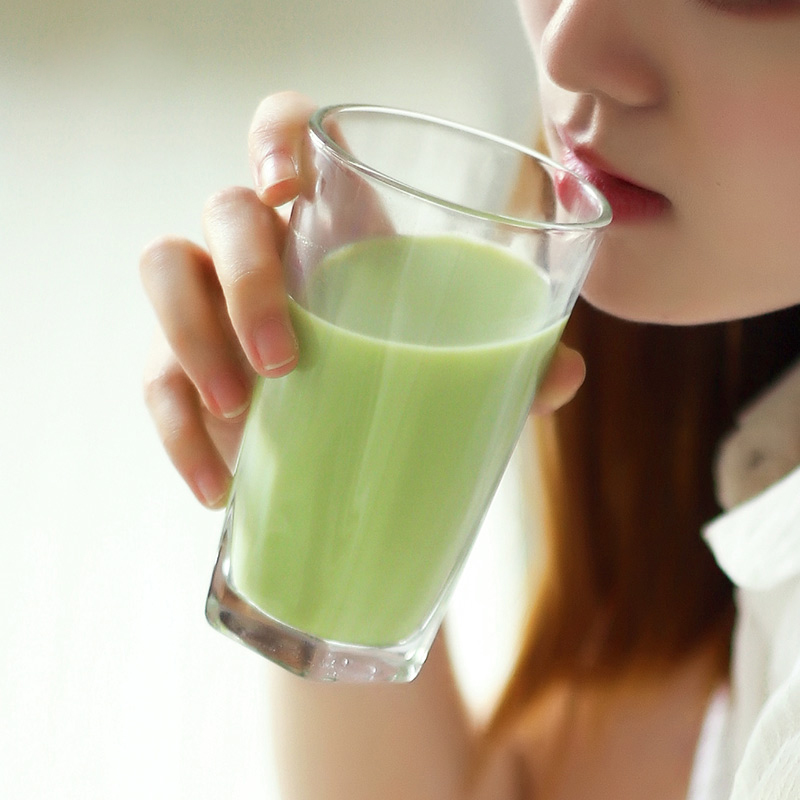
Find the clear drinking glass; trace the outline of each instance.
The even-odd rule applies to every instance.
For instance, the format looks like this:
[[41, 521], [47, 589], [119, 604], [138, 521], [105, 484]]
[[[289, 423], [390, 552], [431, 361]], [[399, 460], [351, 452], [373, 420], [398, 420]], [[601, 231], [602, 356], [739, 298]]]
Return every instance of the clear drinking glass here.
[[418, 672], [440, 625], [447, 599], [518, 439], [539, 379], [547, 365], [611, 215], [603, 195], [577, 175], [526, 148], [468, 128], [419, 114], [372, 106], [336, 106], [319, 110], [311, 120], [303, 173], [309, 180], [294, 205], [283, 261], [301, 360], [289, 376], [258, 381], [246, 426], [206, 607], [210, 624], [291, 671], [315, 680], [410, 681]]

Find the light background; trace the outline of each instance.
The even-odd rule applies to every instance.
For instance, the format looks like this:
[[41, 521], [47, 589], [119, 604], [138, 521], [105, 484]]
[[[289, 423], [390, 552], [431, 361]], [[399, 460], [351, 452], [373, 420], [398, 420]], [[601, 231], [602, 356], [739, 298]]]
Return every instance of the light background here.
[[[0, 13], [0, 496], [2, 500], [0, 656], [0, 796], [11, 798], [276, 798], [266, 710], [266, 683], [272, 666], [211, 630], [202, 617], [221, 519], [197, 506], [162, 454], [141, 400], [140, 376], [153, 320], [138, 281], [137, 254], [155, 236], [168, 231], [199, 239], [199, 210], [210, 191], [247, 181], [246, 127], [261, 96], [294, 87], [323, 102], [379, 102], [423, 110], [524, 140], [532, 135], [533, 74], [512, 0], [349, 0], [345, 4], [310, 0], [50, 1], [4, 0]], [[461, 679], [477, 714], [486, 713], [513, 644], [522, 577], [516, 532], [520, 506], [514, 476], [505, 481], [457, 596], [451, 628]], [[500, 582], [496, 576], [510, 560], [517, 567]]]

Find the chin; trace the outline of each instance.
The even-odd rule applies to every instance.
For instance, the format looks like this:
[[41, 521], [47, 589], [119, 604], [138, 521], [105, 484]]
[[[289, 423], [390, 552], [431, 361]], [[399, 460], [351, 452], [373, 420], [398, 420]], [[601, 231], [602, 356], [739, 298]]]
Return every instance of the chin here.
[[[700, 269], [690, 269], [686, 266], [698, 260], [687, 258], [687, 253], [678, 253], [672, 241], [665, 237], [660, 241], [649, 232], [648, 238], [631, 235], [630, 230], [626, 236], [615, 236], [612, 231], [603, 242], [581, 292], [583, 298], [594, 307], [615, 317], [634, 322], [668, 325], [694, 325], [716, 322], [740, 316], [739, 310], [725, 305], [734, 298], [725, 298], [709, 283], [699, 280], [699, 276], [709, 271]], [[658, 259], [658, 253], [671, 253], [669, 260]]]
[[581, 294], [584, 300], [597, 309], [617, 318], [633, 322], [668, 325], [690, 325], [710, 321], [691, 312], [684, 304], [665, 304], [662, 298], [652, 298], [643, 293], [636, 294], [615, 292], [594, 291], [591, 286], [585, 285]]
[[596, 264], [589, 273], [581, 293], [583, 299], [596, 308], [615, 317], [634, 322], [671, 325], [688, 325], [709, 321], [707, 313], [700, 313], [693, 298], [688, 300], [686, 292], [669, 292], [661, 282], [652, 283], [646, 280], [640, 271], [633, 275], [626, 275], [622, 269], [604, 269], [602, 264]]
[[749, 318], [778, 311], [794, 304], [783, 299], [770, 298], [759, 304], [755, 292], [751, 293], [744, 302], [741, 295], [732, 294], [728, 296], [718, 291], [709, 296], [698, 293], [698, 286], [682, 286], [671, 290], [663, 286], [649, 286], [642, 282], [605, 280], [599, 271], [588, 277], [580, 296], [591, 305], [612, 316], [632, 322], [677, 326], [695, 326]]

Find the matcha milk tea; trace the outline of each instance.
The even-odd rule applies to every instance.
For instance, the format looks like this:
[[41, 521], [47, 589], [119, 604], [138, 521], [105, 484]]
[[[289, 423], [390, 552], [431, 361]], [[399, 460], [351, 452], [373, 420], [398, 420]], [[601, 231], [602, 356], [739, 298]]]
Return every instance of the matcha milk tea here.
[[[400, 182], [382, 173], [388, 166], [376, 152], [376, 167], [364, 166], [346, 149], [374, 139], [423, 138], [429, 150], [454, 136], [487, 153], [512, 151], [516, 160], [538, 157], [439, 121], [384, 109], [346, 107], [319, 113], [311, 126], [320, 196], [296, 201], [287, 265], [290, 311], [301, 354], [296, 369], [280, 379], [259, 379], [247, 419], [207, 609], [209, 620], [219, 629], [299, 675], [324, 680], [411, 680], [420, 669], [443, 615], [446, 600], [518, 439], [537, 385], [551, 357], [592, 254], [596, 231], [573, 222], [550, 222], [559, 237], [542, 245], [546, 221], [527, 222], [470, 210], [477, 198], [441, 199], [416, 188], [423, 178]], [[577, 187], [587, 193], [585, 215], [603, 218], [604, 200], [576, 177], [547, 162], [547, 169], [576, 183], [564, 196], [576, 201]], [[576, 261], [555, 274], [551, 263], [568, 255], [573, 235]], [[389, 146], [414, 153], [399, 140]], [[325, 128], [326, 114], [333, 114], [335, 125]], [[342, 217], [341, 231], [330, 220]]]
[[308, 288], [308, 311], [294, 304], [293, 319], [302, 355], [295, 371], [282, 379], [260, 381], [245, 436], [234, 488], [236, 509], [232, 519], [231, 562], [233, 584], [265, 613], [318, 637], [369, 646], [387, 646], [411, 637], [429, 612], [480, 521], [497, 476], [507, 461], [525, 417], [525, 403], [555, 346], [561, 323], [541, 329], [548, 303], [548, 285], [538, 272], [488, 246], [454, 238], [397, 238], [366, 240], [335, 252], [320, 265]]

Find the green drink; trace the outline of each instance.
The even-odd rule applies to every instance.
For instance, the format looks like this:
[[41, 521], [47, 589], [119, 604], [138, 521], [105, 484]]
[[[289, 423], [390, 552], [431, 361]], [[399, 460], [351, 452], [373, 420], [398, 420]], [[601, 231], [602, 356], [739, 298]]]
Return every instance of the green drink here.
[[250, 409], [206, 605], [206, 617], [216, 629], [298, 675], [320, 681], [377, 682], [413, 680], [424, 663], [444, 613], [445, 602], [507, 464], [542, 373], [575, 300], [612, 212], [599, 192], [579, 176], [521, 145], [423, 114], [375, 106], [344, 105], [320, 109], [311, 116], [301, 160], [302, 191], [293, 203], [282, 259], [291, 315], [301, 349], [297, 369], [281, 379], [259, 380]]
[[329, 254], [316, 268], [292, 312], [301, 352], [299, 366], [285, 378], [258, 382], [235, 475], [230, 544], [231, 580], [239, 595], [281, 623], [326, 640], [380, 648], [411, 639], [433, 611], [465, 555], [515, 443], [536, 384], [554, 348], [563, 323], [548, 324], [550, 285], [540, 272], [494, 246], [458, 237], [394, 237], [367, 239]]

